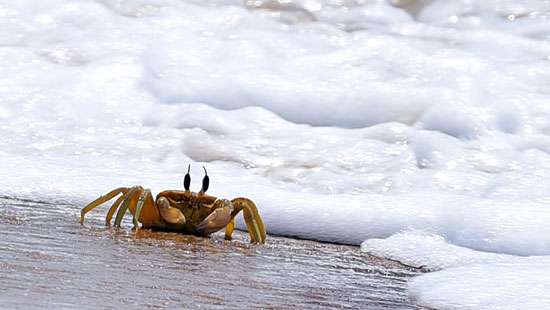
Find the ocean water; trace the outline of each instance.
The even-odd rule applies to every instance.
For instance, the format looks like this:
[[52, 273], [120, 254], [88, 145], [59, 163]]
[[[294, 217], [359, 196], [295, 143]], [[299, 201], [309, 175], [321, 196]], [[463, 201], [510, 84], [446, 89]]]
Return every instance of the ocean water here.
[[[245, 196], [255, 200], [271, 234], [358, 245], [366, 252], [434, 270], [409, 282], [409, 294], [423, 305], [438, 308], [542, 308], [548, 305], [550, 238], [550, 193], [547, 177], [550, 173], [550, 7], [549, 1], [472, 1], [462, 0], [330, 1], [189, 1], [161, 0], [111, 1], [25, 1], [0, 1], [0, 187], [4, 196], [84, 203], [115, 187], [139, 184], [156, 191], [181, 188], [188, 163], [192, 166], [193, 187], [198, 190], [203, 164], [211, 176], [211, 194], [227, 198]], [[101, 218], [104, 212], [95, 212], [91, 216]]]

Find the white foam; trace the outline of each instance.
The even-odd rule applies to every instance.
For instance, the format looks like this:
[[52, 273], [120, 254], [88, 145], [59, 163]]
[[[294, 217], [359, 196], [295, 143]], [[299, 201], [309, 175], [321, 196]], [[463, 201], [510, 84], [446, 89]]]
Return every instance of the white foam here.
[[[517, 231], [505, 233], [508, 242], [515, 238], [516, 247], [532, 237], [525, 236], [531, 224], [521, 224], [521, 216], [526, 216], [530, 221], [538, 218], [536, 214], [523, 213], [523, 208], [521, 213], [514, 215], [514, 219], [507, 224], [501, 222], [496, 226], [480, 229], [482, 240], [475, 237], [476, 233], [468, 228], [458, 227], [455, 223], [448, 227], [452, 233], [426, 233], [425, 228], [421, 231], [408, 231], [396, 234], [386, 239], [369, 239], [361, 244], [362, 250], [378, 256], [386, 257], [414, 267], [435, 271], [415, 278], [409, 284], [409, 294], [414, 300], [428, 307], [450, 309], [539, 309], [548, 307], [550, 300], [546, 294], [550, 276], [550, 255], [545, 252], [532, 252], [531, 250], [540, 247], [542, 240], [535, 237], [538, 243], [529, 245], [529, 251], [516, 254], [533, 256], [506, 255], [506, 250], [490, 247], [478, 246], [482, 244], [494, 244], [496, 235], [510, 228]], [[493, 219], [506, 216], [497, 210], [494, 214], [476, 214], [480, 216]], [[458, 212], [455, 216], [461, 218], [465, 214]], [[465, 221], [472, 222], [471, 218]], [[519, 210], [522, 206], [516, 206]]]
[[420, 276], [412, 280], [409, 285], [410, 294], [424, 305], [439, 309], [545, 309], [550, 307], [550, 299], [547, 292], [550, 284], [550, 276], [549, 259], [522, 263], [495, 263], [454, 268]]
[[423, 305], [434, 308], [455, 309], [541, 309], [550, 306], [550, 299], [547, 294], [547, 288], [550, 283], [550, 256], [536, 256], [524, 257], [486, 252], [481, 252], [454, 245], [438, 235], [432, 235], [416, 231], [410, 231], [394, 235], [386, 239], [373, 239], [365, 241], [362, 245], [363, 250], [378, 255], [398, 260], [415, 267], [421, 267], [433, 270], [442, 270], [422, 275], [409, 282], [409, 292], [412, 297]]

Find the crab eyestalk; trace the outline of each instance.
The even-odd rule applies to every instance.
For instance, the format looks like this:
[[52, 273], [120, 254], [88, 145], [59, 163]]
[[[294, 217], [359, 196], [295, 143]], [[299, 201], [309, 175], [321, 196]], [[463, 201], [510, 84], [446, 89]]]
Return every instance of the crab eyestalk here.
[[209, 184], [209, 177], [207, 173], [206, 169], [203, 165], [203, 168], [205, 172], [205, 176], [203, 178], [202, 183], [202, 187], [199, 193], [203, 194], [208, 190]]
[[189, 191], [190, 189], [191, 178], [190, 175], [190, 165], [189, 163], [187, 173], [184, 178], [184, 187], [186, 191]]

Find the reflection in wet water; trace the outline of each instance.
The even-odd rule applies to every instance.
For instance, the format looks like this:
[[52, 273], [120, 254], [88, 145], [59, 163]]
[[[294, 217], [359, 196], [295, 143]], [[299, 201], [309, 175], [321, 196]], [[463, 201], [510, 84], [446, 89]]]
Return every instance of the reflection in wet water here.
[[233, 242], [224, 241], [221, 233], [209, 239], [143, 230], [138, 232], [104, 228], [102, 218], [104, 212], [95, 212], [83, 227], [78, 222], [79, 207], [69, 204], [50, 204], [4, 198], [0, 200], [0, 299], [4, 308], [54, 307], [85, 308], [130, 306], [161, 307], [182, 306], [188, 308], [305, 308], [417, 308], [406, 298], [406, 280], [417, 273], [398, 264], [362, 254], [357, 247], [344, 246], [274, 237], [269, 237], [268, 244], [261, 246], [248, 245], [246, 234], [237, 233]]

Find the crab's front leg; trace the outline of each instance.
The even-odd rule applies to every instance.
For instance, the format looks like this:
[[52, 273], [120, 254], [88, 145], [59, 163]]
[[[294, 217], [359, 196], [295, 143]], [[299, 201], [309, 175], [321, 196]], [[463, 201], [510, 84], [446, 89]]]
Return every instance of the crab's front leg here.
[[227, 240], [231, 240], [232, 235], [235, 225], [235, 217], [242, 209], [243, 213], [244, 219], [252, 243], [265, 243], [266, 238], [266, 234], [265, 225], [258, 211], [256, 206], [253, 201], [247, 198], [236, 198], [231, 201], [234, 210], [231, 215], [231, 220], [227, 226], [226, 225], [225, 237]]

